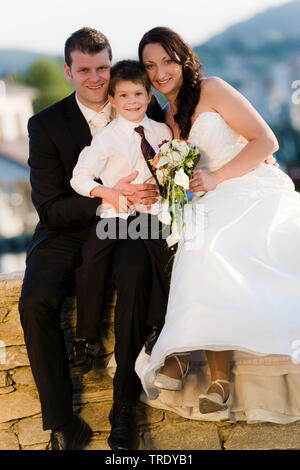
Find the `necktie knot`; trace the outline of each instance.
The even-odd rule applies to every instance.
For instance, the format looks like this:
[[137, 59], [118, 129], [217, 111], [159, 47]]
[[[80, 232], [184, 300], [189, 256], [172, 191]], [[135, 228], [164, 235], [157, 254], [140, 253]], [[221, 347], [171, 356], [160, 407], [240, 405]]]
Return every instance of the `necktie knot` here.
[[142, 137], [144, 137], [144, 127], [141, 125], [135, 128], [133, 129]]

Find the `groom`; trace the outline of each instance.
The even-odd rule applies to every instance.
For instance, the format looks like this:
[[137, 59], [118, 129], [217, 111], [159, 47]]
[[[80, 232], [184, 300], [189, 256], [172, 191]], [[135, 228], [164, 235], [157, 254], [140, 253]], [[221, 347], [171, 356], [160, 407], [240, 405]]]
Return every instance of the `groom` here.
[[[107, 39], [103, 34], [90, 28], [82, 28], [71, 35], [65, 43], [65, 71], [68, 80], [74, 83], [75, 93], [32, 117], [28, 124], [30, 143], [29, 165], [31, 170], [32, 199], [40, 219], [27, 253], [26, 268], [19, 306], [21, 321], [32, 371], [40, 397], [44, 429], [52, 429], [51, 440], [52, 450], [78, 449], [89, 438], [90, 429], [84, 421], [72, 413], [72, 385], [63, 334], [60, 324], [60, 312], [63, 300], [74, 290], [75, 271], [81, 262], [81, 249], [89, 234], [90, 227], [96, 220], [96, 211], [101, 200], [79, 196], [72, 189], [69, 184], [75, 164], [82, 149], [90, 144], [93, 135], [113, 119], [113, 111], [107, 100], [107, 95], [112, 57], [111, 48]], [[132, 302], [146, 309], [145, 289], [149, 286], [151, 271], [148, 255], [142, 243], [134, 244], [129, 240], [122, 240], [115, 252], [113, 269], [117, 270], [121, 288], [126, 289], [128, 303]], [[141, 388], [136, 374], [126, 377], [126, 370], [123, 374], [124, 383], [118, 385], [119, 395], [114, 390], [114, 404], [110, 414], [111, 429], [110, 444], [113, 449], [135, 449], [138, 443], [134, 412]], [[122, 195], [131, 190], [130, 203], [154, 204], [159, 194], [155, 185], [129, 185], [136, 175], [124, 177], [114, 186]], [[155, 100], [146, 113], [155, 120], [161, 120], [161, 108]], [[140, 339], [140, 348], [148, 334]]]

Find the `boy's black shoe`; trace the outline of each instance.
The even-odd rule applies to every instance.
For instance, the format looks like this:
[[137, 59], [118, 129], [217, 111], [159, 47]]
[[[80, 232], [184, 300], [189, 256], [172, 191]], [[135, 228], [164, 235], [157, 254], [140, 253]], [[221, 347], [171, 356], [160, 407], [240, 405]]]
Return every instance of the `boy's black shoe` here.
[[70, 373], [71, 377], [76, 377], [88, 373], [92, 369], [93, 365], [93, 360], [97, 352], [97, 348], [94, 340], [88, 340], [82, 339], [74, 341], [71, 352], [69, 356], [69, 363]]

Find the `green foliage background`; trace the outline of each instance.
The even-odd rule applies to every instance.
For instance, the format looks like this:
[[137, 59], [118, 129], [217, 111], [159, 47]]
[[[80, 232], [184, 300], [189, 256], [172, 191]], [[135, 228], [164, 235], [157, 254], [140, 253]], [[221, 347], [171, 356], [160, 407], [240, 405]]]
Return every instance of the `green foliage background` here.
[[73, 89], [71, 83], [66, 80], [63, 67], [63, 61], [58, 59], [50, 59], [46, 57], [41, 57], [36, 60], [24, 74], [17, 76], [18, 81], [26, 85], [33, 87], [39, 92], [33, 104], [35, 114], [36, 113], [56, 102], [62, 99], [71, 93]]

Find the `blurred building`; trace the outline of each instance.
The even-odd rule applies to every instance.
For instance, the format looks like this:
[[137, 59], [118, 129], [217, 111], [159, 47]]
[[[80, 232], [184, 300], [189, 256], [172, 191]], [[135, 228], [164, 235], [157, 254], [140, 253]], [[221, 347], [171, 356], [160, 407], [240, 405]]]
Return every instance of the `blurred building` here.
[[28, 139], [27, 124], [29, 117], [33, 115], [32, 103], [36, 93], [34, 89], [8, 81], [0, 80], [0, 87], [0, 271], [7, 272], [11, 270], [24, 269], [24, 252], [37, 221], [37, 214], [31, 202], [30, 191], [28, 160]]
[[33, 115], [33, 110], [32, 103], [36, 93], [34, 89], [19, 84], [7, 82], [3, 80], [0, 80], [0, 143], [14, 142], [28, 138], [27, 137], [27, 124], [29, 117]]

